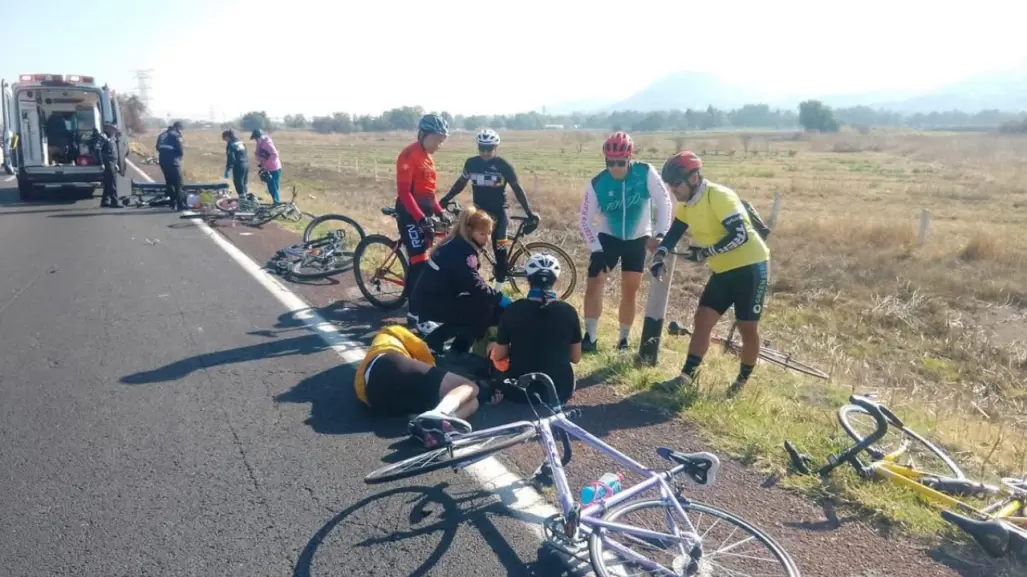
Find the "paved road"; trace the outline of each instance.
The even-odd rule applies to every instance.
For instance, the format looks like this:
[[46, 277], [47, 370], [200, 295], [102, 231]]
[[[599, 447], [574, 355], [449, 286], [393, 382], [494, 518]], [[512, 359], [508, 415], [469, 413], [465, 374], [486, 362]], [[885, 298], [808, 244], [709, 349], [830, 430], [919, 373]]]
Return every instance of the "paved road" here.
[[198, 228], [160, 209], [98, 209], [99, 199], [19, 204], [13, 184], [0, 178], [0, 506], [0, 574], [13, 576], [374, 575], [560, 575], [560, 566], [539, 550], [536, 538], [468, 477], [442, 473], [385, 486], [367, 487], [361, 480], [404, 435], [401, 427], [371, 419], [356, 406], [351, 387], [352, 370]]

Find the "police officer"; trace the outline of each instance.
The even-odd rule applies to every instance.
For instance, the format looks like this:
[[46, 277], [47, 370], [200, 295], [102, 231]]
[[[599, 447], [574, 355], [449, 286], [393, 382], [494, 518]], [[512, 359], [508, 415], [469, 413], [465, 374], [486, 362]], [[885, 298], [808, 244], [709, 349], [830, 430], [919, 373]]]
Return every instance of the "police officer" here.
[[103, 192], [100, 207], [121, 208], [117, 191], [117, 181], [119, 165], [118, 151], [114, 140], [118, 132], [116, 126], [110, 123], [103, 123], [103, 133], [97, 134], [97, 146], [99, 150], [99, 156], [104, 168], [103, 183]]
[[223, 139], [226, 143], [226, 163], [225, 167], [224, 178], [228, 178], [231, 171], [235, 188], [240, 200], [244, 199], [247, 194], [248, 166], [248, 162], [246, 154], [246, 148], [244, 142], [235, 135], [233, 129], [229, 129], [222, 132]]
[[182, 197], [182, 182], [181, 159], [183, 155], [182, 134], [183, 125], [180, 121], [176, 121], [158, 136], [156, 144], [159, 164], [165, 180], [167, 194], [170, 199], [169, 207], [173, 210], [178, 211], [185, 208], [185, 201]]

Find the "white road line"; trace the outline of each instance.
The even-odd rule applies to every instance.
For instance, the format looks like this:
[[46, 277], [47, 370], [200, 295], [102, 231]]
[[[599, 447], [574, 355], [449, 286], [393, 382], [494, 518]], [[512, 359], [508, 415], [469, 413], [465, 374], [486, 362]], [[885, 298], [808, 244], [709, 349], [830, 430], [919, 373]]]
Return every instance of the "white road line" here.
[[[309, 329], [317, 334], [348, 364], [358, 364], [364, 357], [366, 350], [362, 344], [348, 340], [341, 334], [337, 326], [327, 321], [297, 295], [228, 240], [214, 230], [202, 220], [188, 219], [196, 225], [288, 310]], [[560, 512], [551, 505], [523, 479], [512, 472], [494, 457], [490, 457], [465, 468], [484, 488], [496, 494], [513, 515], [525, 522], [528, 528], [542, 541], [544, 535], [539, 521]], [[155, 181], [131, 161], [126, 162], [149, 183]]]

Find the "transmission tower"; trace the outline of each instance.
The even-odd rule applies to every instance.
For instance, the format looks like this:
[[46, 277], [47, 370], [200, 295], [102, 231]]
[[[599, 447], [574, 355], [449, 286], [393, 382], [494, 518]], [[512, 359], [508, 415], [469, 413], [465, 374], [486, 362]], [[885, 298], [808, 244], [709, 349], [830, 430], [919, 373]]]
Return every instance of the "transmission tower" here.
[[147, 69], [143, 70], [138, 70], [134, 71], [137, 82], [137, 90], [140, 99], [149, 111], [150, 109], [150, 85], [152, 69]]

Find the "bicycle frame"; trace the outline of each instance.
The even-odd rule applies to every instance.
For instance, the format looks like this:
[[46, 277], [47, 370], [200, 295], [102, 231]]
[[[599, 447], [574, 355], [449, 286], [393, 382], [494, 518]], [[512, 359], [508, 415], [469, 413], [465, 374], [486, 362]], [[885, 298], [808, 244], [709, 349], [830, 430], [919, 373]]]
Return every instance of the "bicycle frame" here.
[[[472, 435], [487, 437], [499, 431], [518, 428], [533, 427], [537, 434], [536, 439], [543, 448], [546, 463], [550, 467], [563, 517], [568, 523], [568, 536], [573, 536], [581, 528], [586, 536], [600, 529], [607, 529], [644, 538], [657, 539], [677, 543], [682, 555], [687, 555], [701, 540], [677, 499], [667, 481], [684, 470], [686, 466], [680, 464], [664, 472], [655, 472], [607, 444], [573, 422], [560, 410], [555, 415], [540, 419], [536, 422], [522, 421], [477, 431]], [[573, 497], [556, 444], [554, 429], [563, 431], [570, 437], [580, 441], [631, 470], [648, 478], [613, 495], [599, 499], [584, 507]], [[604, 521], [601, 517], [610, 509], [654, 487], [658, 487], [663, 501], [671, 503], [688, 525], [687, 530], [681, 532], [675, 522], [670, 520], [674, 534], [663, 533], [614, 522]], [[630, 560], [651, 570], [666, 570], [662, 566], [636, 553], [614, 541], [608, 540], [604, 534], [599, 534], [604, 546]], [[466, 467], [476, 460], [459, 464], [455, 469]], [[675, 575], [667, 570], [666, 575]], [[569, 442], [565, 442], [565, 447], [569, 447]]]

